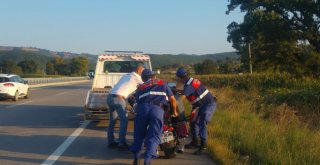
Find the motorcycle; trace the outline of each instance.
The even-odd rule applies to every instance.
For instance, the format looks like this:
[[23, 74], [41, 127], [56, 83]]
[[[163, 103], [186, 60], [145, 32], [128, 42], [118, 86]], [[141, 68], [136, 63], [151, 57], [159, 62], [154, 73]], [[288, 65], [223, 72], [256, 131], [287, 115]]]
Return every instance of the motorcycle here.
[[[180, 95], [172, 90], [177, 101], [179, 116], [177, 117], [172, 117], [171, 115], [172, 113], [170, 107], [165, 107], [164, 119], [163, 132], [161, 140], [160, 148], [164, 153], [166, 158], [171, 159], [169, 158], [173, 158], [176, 156], [176, 152], [183, 153], [184, 149], [185, 138], [188, 136], [188, 131], [184, 114], [184, 108], [182, 103], [180, 99]], [[175, 82], [170, 84], [167, 85], [173, 90], [176, 86]]]
[[169, 110], [166, 110], [164, 116], [165, 121], [164, 119], [163, 131], [161, 139], [161, 142], [159, 146], [161, 150], [162, 151], [163, 151], [166, 158], [171, 159], [169, 158], [173, 158], [177, 155], [176, 154], [177, 138], [175, 130], [171, 122], [171, 116]]
[[[174, 95], [177, 100], [179, 113], [180, 113], [178, 117], [172, 117], [171, 114], [172, 114], [170, 106], [164, 106], [164, 119], [163, 130], [160, 144], [157, 153], [159, 157], [159, 150], [163, 151], [165, 156], [165, 158], [170, 159], [175, 157], [176, 155], [177, 150], [180, 151], [184, 149], [185, 137], [189, 136], [188, 135], [188, 130], [186, 124], [186, 120], [184, 114], [184, 108], [182, 103], [180, 99], [180, 95], [173, 90]], [[132, 108], [131, 107], [128, 111], [133, 115], [137, 112], [135, 112], [136, 106], [134, 97], [129, 97], [128, 101]], [[172, 89], [176, 87], [176, 83], [171, 83], [167, 85]]]

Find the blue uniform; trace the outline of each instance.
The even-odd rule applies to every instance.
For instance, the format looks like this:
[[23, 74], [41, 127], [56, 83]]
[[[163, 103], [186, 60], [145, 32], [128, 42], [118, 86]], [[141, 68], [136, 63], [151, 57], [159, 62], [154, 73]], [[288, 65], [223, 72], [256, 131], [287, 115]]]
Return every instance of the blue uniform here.
[[168, 98], [174, 95], [171, 90], [162, 80], [156, 79], [150, 79], [143, 84], [139, 86], [136, 94], [137, 104], [136, 114], [134, 122], [134, 141], [131, 149], [134, 154], [137, 160], [140, 156], [140, 152], [145, 141], [146, 145], [146, 150], [144, 158], [146, 163], [151, 162], [151, 159], [157, 157], [156, 150], [161, 141], [163, 122], [164, 112], [163, 105], [169, 105]]
[[214, 97], [198, 79], [190, 78], [189, 79], [186, 83], [185, 82], [183, 93], [187, 98], [194, 108], [195, 107], [199, 107], [199, 112], [195, 120], [195, 122], [191, 123], [191, 127], [192, 133], [194, 138], [198, 138], [200, 136], [201, 140], [202, 140], [207, 143], [207, 123], [211, 121], [212, 115], [216, 108], [216, 103]]

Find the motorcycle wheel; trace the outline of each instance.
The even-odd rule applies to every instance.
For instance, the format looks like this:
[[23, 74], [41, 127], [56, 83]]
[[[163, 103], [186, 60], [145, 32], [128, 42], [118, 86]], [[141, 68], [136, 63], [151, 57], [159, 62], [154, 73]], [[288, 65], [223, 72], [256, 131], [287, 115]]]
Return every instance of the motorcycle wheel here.
[[171, 141], [171, 142], [163, 144], [162, 145], [162, 149], [164, 153], [166, 158], [169, 159], [174, 158], [176, 155], [175, 149], [176, 147], [174, 141]]

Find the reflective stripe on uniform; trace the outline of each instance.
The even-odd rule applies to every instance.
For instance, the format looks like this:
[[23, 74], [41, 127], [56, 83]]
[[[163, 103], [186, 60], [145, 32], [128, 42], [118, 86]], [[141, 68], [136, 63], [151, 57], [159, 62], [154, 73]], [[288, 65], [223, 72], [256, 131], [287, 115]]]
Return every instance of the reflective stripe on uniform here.
[[139, 96], [139, 99], [143, 99], [141, 98], [145, 97], [149, 95], [152, 95], [165, 96], [167, 101], [168, 101], [168, 98], [165, 92], [159, 92], [151, 91], [146, 93], [145, 93]]
[[191, 104], [193, 104], [199, 101], [205, 96], [207, 96], [205, 95], [209, 93], [209, 91], [207, 90], [205, 91], [196, 99], [191, 102]]
[[187, 83], [187, 85], [190, 85], [193, 80], [193, 78], [190, 78]]

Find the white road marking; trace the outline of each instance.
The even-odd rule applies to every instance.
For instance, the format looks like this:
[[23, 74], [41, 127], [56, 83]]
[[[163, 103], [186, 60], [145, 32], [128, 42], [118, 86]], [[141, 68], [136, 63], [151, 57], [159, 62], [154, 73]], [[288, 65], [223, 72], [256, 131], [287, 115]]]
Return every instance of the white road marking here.
[[37, 90], [46, 89], [53, 88], [56, 86], [42, 86], [40, 87], [30, 87], [30, 90]]
[[69, 93], [67, 92], [62, 92], [54, 95], [57, 95], [55, 96], [66, 94], [64, 93]]
[[87, 126], [90, 122], [91, 121], [86, 121], [82, 123], [80, 127], [75, 130], [58, 148], [41, 164], [44, 165], [50, 165], [54, 164], [55, 161], [59, 159], [59, 158], [63, 153], [72, 143], [81, 133]]
[[6, 107], [6, 108], [10, 108], [22, 105], [27, 104], [32, 102], [33, 101], [28, 101], [26, 102], [25, 102], [18, 104], [11, 105]]

